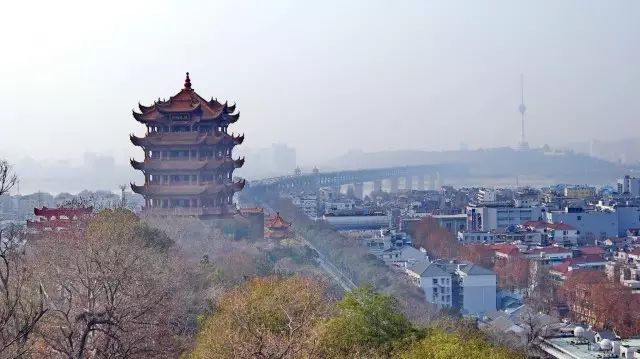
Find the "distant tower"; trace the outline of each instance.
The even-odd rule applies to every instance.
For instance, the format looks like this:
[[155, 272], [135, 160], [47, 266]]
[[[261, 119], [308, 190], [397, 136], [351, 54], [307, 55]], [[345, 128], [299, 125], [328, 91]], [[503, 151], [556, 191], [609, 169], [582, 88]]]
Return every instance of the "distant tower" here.
[[526, 107], [524, 103], [524, 77], [522, 73], [521, 76], [521, 103], [519, 106], [519, 111], [521, 115], [521, 140], [519, 145], [519, 149], [522, 150], [528, 150], [529, 146], [527, 142], [526, 143], [525, 132], [525, 117]]

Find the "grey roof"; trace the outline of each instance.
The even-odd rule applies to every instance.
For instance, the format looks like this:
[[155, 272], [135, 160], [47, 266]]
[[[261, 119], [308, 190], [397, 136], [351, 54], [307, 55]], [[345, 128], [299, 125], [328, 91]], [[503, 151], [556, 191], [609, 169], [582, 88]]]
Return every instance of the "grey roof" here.
[[449, 274], [440, 268], [437, 264], [433, 263], [425, 262], [419, 262], [408, 269], [418, 274], [423, 277], [434, 277], [449, 276]]
[[461, 270], [461, 271], [469, 275], [495, 275], [495, 272], [475, 264], [465, 265]]
[[500, 316], [489, 323], [492, 327], [500, 331], [505, 331], [509, 328], [514, 325], [514, 322], [508, 318], [501, 316]]
[[616, 333], [610, 330], [602, 330], [597, 332], [601, 339], [608, 339], [613, 340], [617, 339], [617, 337]]
[[505, 317], [508, 315], [505, 312], [497, 310], [493, 310], [488, 312], [484, 315], [490, 320], [494, 320], [499, 317]]

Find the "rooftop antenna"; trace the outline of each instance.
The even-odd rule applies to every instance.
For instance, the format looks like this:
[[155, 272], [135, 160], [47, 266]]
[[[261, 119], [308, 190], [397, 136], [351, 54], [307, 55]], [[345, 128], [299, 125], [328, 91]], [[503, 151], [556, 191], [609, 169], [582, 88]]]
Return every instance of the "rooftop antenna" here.
[[526, 107], [524, 101], [524, 76], [525, 75], [521, 74], [521, 103], [518, 108], [521, 115], [521, 136], [520, 149], [524, 150], [529, 148], [525, 138], [525, 117]]

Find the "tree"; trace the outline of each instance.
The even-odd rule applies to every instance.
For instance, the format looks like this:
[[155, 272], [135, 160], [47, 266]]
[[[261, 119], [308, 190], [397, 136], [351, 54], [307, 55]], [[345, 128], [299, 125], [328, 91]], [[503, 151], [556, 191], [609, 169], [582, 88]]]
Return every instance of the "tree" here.
[[31, 247], [31, 253], [38, 276], [49, 296], [49, 311], [37, 328], [38, 337], [42, 343], [40, 356], [72, 358], [99, 357], [169, 357], [177, 355], [172, 328], [173, 309], [172, 302], [176, 290], [169, 264], [169, 258], [161, 246], [155, 246], [158, 242], [144, 236], [145, 230], [136, 217], [125, 209], [104, 210], [89, 222], [85, 233], [79, 237], [62, 238], [58, 236], [40, 240]]
[[515, 257], [515, 258], [499, 260], [495, 262], [494, 270], [497, 276], [499, 286], [510, 290], [523, 289], [527, 289], [529, 282], [529, 277], [530, 273], [529, 262], [527, 259], [520, 257]]
[[619, 335], [626, 336], [635, 335], [640, 329], [640, 314], [637, 309], [640, 301], [630, 290], [619, 283], [609, 281], [601, 272], [583, 270], [575, 272], [567, 279], [561, 291], [571, 310], [574, 319], [585, 321], [597, 327], [615, 330]]
[[368, 250], [357, 241], [348, 240], [324, 221], [312, 221], [288, 199], [273, 199], [268, 204], [284, 216], [291, 219], [298, 233], [305, 239], [311, 243], [338, 268], [356, 284], [369, 283], [373, 285], [375, 289], [381, 292], [393, 294], [400, 304], [400, 310], [413, 322], [425, 324], [438, 314], [437, 308], [424, 301], [424, 294], [421, 289], [406, 281], [398, 280], [397, 273], [375, 256], [371, 256]]
[[331, 302], [325, 297], [326, 283], [309, 278], [299, 277], [280, 278], [276, 277], [255, 278], [224, 295], [219, 302], [214, 314], [206, 319], [198, 336], [196, 346], [190, 357], [197, 358], [279, 358], [315, 357], [317, 348], [317, 324], [329, 314]]
[[527, 298], [526, 297], [527, 304], [534, 308], [535, 310], [546, 313], [550, 313], [554, 310], [554, 306], [560, 302], [560, 294], [558, 290], [558, 282], [552, 278], [547, 267], [541, 265], [538, 263], [534, 262], [530, 263], [529, 270], [530, 274], [529, 278]]
[[565, 281], [561, 289], [562, 295], [569, 307], [574, 320], [596, 324], [597, 320], [591, 298], [592, 291], [602, 280], [604, 276], [601, 272], [583, 270], [581, 271], [573, 271]]
[[457, 332], [447, 332], [441, 329], [431, 328], [427, 330], [425, 338], [412, 345], [408, 351], [400, 354], [400, 358], [405, 359], [420, 359], [424, 358], [443, 359], [472, 358], [484, 358], [501, 359], [524, 358], [522, 354], [507, 349], [503, 347], [493, 345], [490, 343], [478, 333], [463, 335]]
[[526, 307], [518, 314], [517, 321], [520, 326], [525, 330], [524, 335], [526, 350], [534, 350], [537, 339], [546, 334], [547, 325], [551, 323], [550, 322], [545, 314], [536, 311], [530, 307]]
[[22, 228], [14, 225], [0, 228], [0, 357], [19, 357], [26, 356], [29, 352], [33, 339], [32, 335], [35, 328], [47, 311], [45, 304], [45, 294], [43, 289], [33, 278], [33, 274], [25, 258], [23, 247], [24, 240]]
[[16, 174], [12, 170], [12, 166], [5, 160], [0, 159], [0, 196], [4, 194], [9, 192], [18, 182], [18, 178]]
[[426, 217], [418, 222], [415, 227], [415, 237], [413, 241], [414, 245], [425, 248], [430, 254], [440, 258], [454, 258], [458, 256], [460, 244], [454, 237], [452, 233], [441, 227], [439, 225], [436, 219], [432, 217]]
[[470, 244], [461, 246], [459, 250], [458, 259], [468, 261], [482, 266], [486, 268], [490, 268], [493, 267], [493, 262], [494, 252], [488, 247], [482, 244]]
[[[45, 294], [41, 287], [33, 280], [31, 268], [26, 262], [24, 252], [24, 232], [21, 226], [14, 225], [0, 226], [0, 357], [20, 357], [28, 355], [32, 341], [32, 334], [37, 324], [46, 312], [45, 301]], [[5, 160], [0, 160], [0, 196], [9, 192], [18, 183], [18, 177], [12, 170], [12, 166]]]
[[360, 357], [365, 358], [378, 356], [383, 357], [389, 357], [394, 350], [414, 338], [417, 333], [414, 327], [398, 309], [398, 301], [390, 295], [375, 292], [372, 286], [362, 286], [352, 292], [346, 293], [344, 297], [338, 304], [338, 314], [325, 322], [321, 328], [320, 348], [323, 357], [332, 358]]

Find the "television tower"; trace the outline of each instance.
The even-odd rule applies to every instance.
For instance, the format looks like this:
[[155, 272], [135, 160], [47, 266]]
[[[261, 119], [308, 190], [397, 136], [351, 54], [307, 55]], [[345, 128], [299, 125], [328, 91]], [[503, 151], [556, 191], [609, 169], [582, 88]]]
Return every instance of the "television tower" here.
[[519, 147], [520, 150], [528, 150], [529, 148], [527, 141], [526, 143], [525, 134], [525, 117], [526, 107], [524, 103], [524, 76], [525, 75], [521, 74], [521, 103], [518, 108], [521, 115], [521, 141]]

